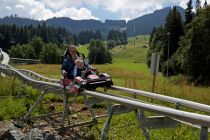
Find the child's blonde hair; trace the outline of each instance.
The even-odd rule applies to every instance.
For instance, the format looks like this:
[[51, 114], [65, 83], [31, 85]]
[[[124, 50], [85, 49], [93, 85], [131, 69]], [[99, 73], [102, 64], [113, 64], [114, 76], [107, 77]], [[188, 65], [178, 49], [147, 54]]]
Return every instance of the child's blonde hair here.
[[75, 61], [75, 64], [80, 63], [84, 63], [83, 58], [82, 57], [78, 57]]

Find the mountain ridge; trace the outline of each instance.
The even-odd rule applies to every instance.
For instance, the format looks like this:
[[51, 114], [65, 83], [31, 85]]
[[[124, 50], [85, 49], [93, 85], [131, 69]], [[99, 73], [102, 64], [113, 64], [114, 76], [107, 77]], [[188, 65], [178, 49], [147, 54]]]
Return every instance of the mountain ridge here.
[[[84, 20], [74, 20], [70, 18], [66, 17], [56, 17], [45, 20], [40, 21], [32, 19], [26, 18], [22, 18], [15, 16], [0, 18], [0, 24], [11, 24], [9, 25], [15, 24], [19, 26], [29, 25], [38, 26], [38, 24], [41, 24], [45, 22], [48, 26], [59, 27], [63, 27], [65, 28], [72, 33], [78, 35], [80, 31], [88, 30], [92, 30], [97, 31], [95, 30], [100, 30], [103, 36], [105, 37], [110, 29], [118, 29], [127, 30], [127, 34], [128, 36], [132, 36], [140, 34], [150, 34], [153, 28], [155, 27], [162, 26], [160, 25], [165, 23], [165, 19], [171, 7], [167, 7], [162, 9], [156, 10], [152, 13], [144, 15], [128, 21], [127, 24], [125, 20], [105, 20], [105, 22], [100, 22], [102, 21], [92, 19]], [[184, 9], [181, 7], [177, 6], [177, 9], [180, 13], [184, 21]]]

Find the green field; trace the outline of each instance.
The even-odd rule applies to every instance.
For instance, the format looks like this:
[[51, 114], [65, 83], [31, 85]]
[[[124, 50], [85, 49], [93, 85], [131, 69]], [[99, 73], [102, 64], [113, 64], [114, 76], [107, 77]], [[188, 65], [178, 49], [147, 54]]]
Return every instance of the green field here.
[[[101, 72], [105, 72], [111, 75], [113, 79], [115, 85], [148, 91], [152, 91], [152, 76], [149, 69], [146, 64], [146, 57], [148, 46], [149, 36], [137, 36], [134, 38], [129, 38], [128, 43], [125, 47], [124, 45], [115, 47], [112, 51], [113, 59], [113, 64], [98, 65], [94, 65], [94, 67], [98, 68]], [[210, 105], [210, 87], [196, 87], [192, 84], [189, 85], [186, 81], [184, 76], [180, 75], [168, 78], [163, 77], [160, 72], [156, 80], [155, 93], [190, 100]], [[124, 115], [114, 116], [112, 121], [110, 130], [109, 139], [123, 139], [128, 140], [144, 139], [142, 132], [135, 117], [134, 113], [129, 113]], [[151, 139], [160, 140], [195, 140], [199, 139], [200, 130], [186, 125], [182, 124], [178, 128], [173, 128], [154, 130], [149, 131]], [[60, 65], [48, 65], [38, 64], [36, 65], [15, 65], [16, 68], [20, 68], [29, 69], [51, 78], [60, 78]], [[86, 55], [88, 54], [87, 45], [83, 46], [79, 46], [78, 50]], [[99, 137], [99, 133], [97, 131], [95, 127], [93, 127], [90, 132], [93, 133], [97, 137]], [[175, 105], [173, 105], [158, 101], [154, 101], [154, 103], [175, 107]], [[99, 125], [100, 130], [106, 120], [106, 119], [101, 119]], [[7, 92], [7, 91], [4, 87], [0, 85], [0, 90]], [[139, 98], [146, 101], [150, 101], [149, 99], [143, 98]], [[146, 112], [147, 115], [151, 115], [152, 113]], [[190, 110], [188, 111], [197, 112], [194, 110]], [[1, 112], [0, 110], [0, 115], [2, 115]], [[180, 108], [183, 109], [187, 108]]]

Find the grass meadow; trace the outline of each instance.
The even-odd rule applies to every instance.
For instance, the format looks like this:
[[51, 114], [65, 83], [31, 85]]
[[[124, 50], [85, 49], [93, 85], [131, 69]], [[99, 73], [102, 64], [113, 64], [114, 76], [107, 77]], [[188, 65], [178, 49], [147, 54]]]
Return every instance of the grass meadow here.
[[[113, 60], [113, 64], [97, 65], [92, 66], [98, 68], [100, 72], [105, 72], [111, 75], [114, 81], [114, 85], [126, 87], [148, 91], [152, 91], [152, 76], [149, 69], [146, 64], [146, 57], [148, 46], [149, 36], [136, 36], [128, 40], [129, 43], [125, 46], [123, 45], [113, 48], [112, 52]], [[155, 93], [189, 100], [206, 104], [210, 105], [210, 87], [196, 87], [192, 84], [187, 84], [185, 76], [181, 75], [176, 76], [168, 78], [164, 77], [159, 73], [156, 78]], [[116, 116], [112, 119], [110, 128], [109, 139], [118, 140], [138, 140], [144, 139], [144, 137], [137, 121], [133, 112], [130, 113]], [[158, 140], [195, 140], [199, 139], [200, 130], [189, 126], [184, 124], [179, 125], [181, 126], [175, 128], [159, 129], [149, 130], [150, 135], [151, 139]], [[54, 65], [36, 64], [34, 65], [13, 65], [17, 68], [22, 69], [28, 69], [36, 72], [42, 75], [53, 78], [60, 78], [60, 65]], [[0, 91], [2, 93], [11, 95], [16, 94], [11, 92], [12, 86], [18, 85], [18, 81], [13, 81], [15, 82], [11, 85], [10, 81], [14, 80], [11, 78], [1, 78]], [[93, 133], [99, 139], [99, 134], [95, 126], [90, 129], [89, 133]], [[87, 45], [85, 46], [81, 46], [77, 49], [83, 53], [87, 56]], [[169, 106], [175, 108], [175, 105], [159, 101], [154, 101], [153, 103]], [[103, 124], [107, 119], [104, 118], [99, 121], [98, 127], [102, 130]], [[7, 119], [11, 119], [8, 114], [6, 118], [2, 112], [2, 108], [0, 112], [0, 117]], [[6, 107], [5, 103], [1, 98], [0, 105], [0, 109], [2, 106]], [[181, 107], [181, 109], [190, 111], [194, 112], [198, 112], [198, 111]], [[24, 104], [24, 99], [19, 99], [18, 104]], [[21, 108], [23, 109], [15, 116], [21, 115], [25, 108]], [[147, 112], [146, 112], [146, 115], [160, 115]], [[141, 99], [146, 101], [150, 101], [150, 99], [139, 97]], [[115, 94], [122, 94], [117, 92]], [[115, 92], [113, 91], [107, 91], [110, 92]], [[10, 98], [7, 100], [11, 100]], [[8, 83], [4, 82], [7, 81]], [[4, 85], [2, 83], [6, 84]]]

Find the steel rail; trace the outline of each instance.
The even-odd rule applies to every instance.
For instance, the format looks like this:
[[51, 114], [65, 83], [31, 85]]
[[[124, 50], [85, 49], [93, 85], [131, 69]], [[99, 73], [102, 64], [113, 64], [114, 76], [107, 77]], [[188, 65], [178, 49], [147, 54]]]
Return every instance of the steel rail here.
[[[116, 86], [112, 86], [111, 89], [113, 90], [117, 90], [123, 92], [130, 93], [136, 95], [147, 97], [159, 100], [176, 104], [182, 106], [188, 107], [190, 108], [199, 110], [210, 113], [210, 106], [208, 105], [203, 104], [195, 102], [182, 99], [168, 96], [157, 94], [140, 90], [138, 90], [122, 87]], [[38, 80], [51, 82], [55, 83], [59, 83], [59, 80], [57, 79], [53, 79], [45, 77], [36, 73], [32, 71], [26, 70], [20, 70], [21, 72], [26, 71], [30, 72], [28, 73], [35, 75], [32, 77], [36, 77], [40, 79]]]
[[22, 80], [27, 82], [33, 85], [38, 85], [36, 84], [44, 86], [48, 86], [56, 88], [61, 88], [63, 87], [59, 84], [52, 83], [48, 82], [40, 81], [35, 80], [26, 76], [20, 72], [14, 69], [4, 67], [0, 65], [0, 69], [3, 73], [13, 76], [15, 76], [21, 79]]
[[122, 87], [116, 86], [112, 86], [111, 89], [113, 90], [122, 91], [120, 92], [130, 93], [136, 95], [147, 97], [160, 100], [172, 103], [183, 106], [199, 110], [210, 113], [210, 106], [208, 105], [203, 104], [195, 102], [182, 99], [168, 96], [158, 94], [144, 91], [140, 90], [133, 89]]
[[131, 107], [139, 109], [141, 109], [159, 114], [172, 118], [182, 121], [184, 121], [196, 125], [196, 124], [201, 126], [210, 127], [210, 116], [193, 113], [183, 111], [174, 109], [168, 107], [158, 106], [141, 102], [128, 99], [112, 96], [104, 94], [100, 94], [96, 92], [85, 90], [80, 93], [85, 94], [91, 96], [108, 101], [116, 102], [117, 103]]
[[4, 64], [8, 64], [9, 60], [9, 55], [3, 51], [1, 51], [2, 56], [3, 54], [3, 59], [1, 63]]
[[32, 78], [36, 79], [40, 81], [44, 81], [48, 82], [55, 83], [59, 84], [60, 81], [57, 79], [49, 78], [41, 75], [35, 72], [29, 70], [23, 69], [18, 69], [18, 71], [19, 71], [27, 76], [31, 77]]
[[40, 60], [34, 59], [30, 59], [16, 58], [12, 58], [11, 56], [10, 60], [22, 62], [36, 63], [40, 63]]

